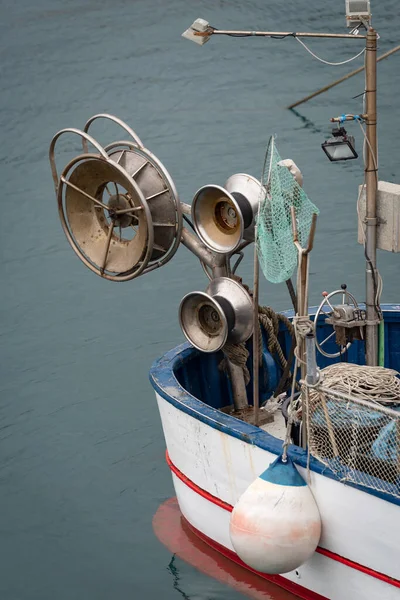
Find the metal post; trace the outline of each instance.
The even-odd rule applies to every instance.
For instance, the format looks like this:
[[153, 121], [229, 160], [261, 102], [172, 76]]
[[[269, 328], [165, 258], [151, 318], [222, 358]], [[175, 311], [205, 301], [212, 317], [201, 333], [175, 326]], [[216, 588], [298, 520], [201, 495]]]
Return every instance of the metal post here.
[[314, 333], [308, 333], [305, 338], [306, 354], [306, 381], [308, 384], [315, 385], [318, 380], [318, 371], [316, 357], [316, 353], [315, 338]]
[[[202, 261], [210, 267], [214, 278], [219, 277], [224, 277], [228, 276], [227, 259], [226, 255], [215, 253], [210, 250], [195, 236], [183, 227], [181, 241], [186, 247]], [[227, 361], [232, 387], [233, 398], [235, 410], [241, 410], [248, 407], [247, 394], [243, 371], [241, 367], [232, 363], [229, 359]], [[183, 212], [187, 212], [189, 205], [182, 205]]]
[[[243, 370], [240, 366], [235, 364], [226, 357], [232, 389], [232, 392], [235, 411], [239, 411], [248, 408], [248, 404], [246, 387]], [[227, 262], [226, 260], [224, 265], [217, 265], [212, 267], [213, 277], [225, 277], [228, 275]]]
[[[298, 315], [303, 317], [308, 316], [308, 289], [307, 283], [309, 258], [308, 254], [303, 253], [300, 268], [300, 285], [298, 289]], [[301, 378], [303, 379], [306, 377], [307, 369], [305, 362], [306, 346], [305, 339], [302, 337], [300, 348], [300, 356], [303, 362], [301, 362]]]
[[229, 360], [227, 360], [227, 364], [232, 387], [232, 391], [235, 411], [239, 411], [248, 408], [247, 394], [243, 370], [240, 366], [235, 364]]
[[[295, 207], [291, 206], [291, 213], [293, 236], [294, 243], [299, 253], [299, 264], [297, 276], [297, 317], [308, 317], [308, 275], [309, 255], [312, 249], [315, 235], [317, 217], [317, 213], [313, 213], [311, 226], [308, 240], [307, 247], [303, 249], [299, 241], [296, 217]], [[307, 421], [308, 423], [307, 414], [308, 408], [307, 403], [303, 396], [302, 401], [306, 411], [303, 411], [302, 424], [302, 447], [307, 448]], [[304, 380], [307, 373], [307, 366], [304, 362], [306, 351], [306, 340], [303, 338], [300, 345], [301, 371], [301, 379]]]
[[258, 307], [259, 291], [259, 266], [258, 257], [255, 243], [254, 254], [254, 274], [253, 297], [253, 397], [254, 419], [254, 423], [257, 427], [259, 423], [259, 375], [260, 361], [259, 332]]
[[213, 278], [223, 277], [227, 277], [228, 275], [226, 264], [222, 264], [224, 265], [217, 265], [212, 267], [212, 270]]
[[220, 267], [225, 270], [223, 271], [226, 275], [226, 261], [224, 255], [215, 253], [210, 250], [194, 235], [185, 228], [183, 227], [181, 239], [183, 245], [184, 245], [202, 261], [212, 268]]
[[367, 318], [366, 335], [366, 363], [370, 366], [376, 366], [378, 358], [378, 329], [376, 309], [376, 276], [375, 272], [376, 262], [376, 250], [377, 216], [376, 206], [378, 177], [377, 168], [377, 111], [376, 106], [377, 66], [377, 34], [375, 30], [370, 28], [367, 35], [366, 50], [366, 86], [365, 90], [366, 104], [366, 121], [365, 168], [366, 194], [366, 238], [365, 247], [367, 260], [366, 265], [366, 314]]

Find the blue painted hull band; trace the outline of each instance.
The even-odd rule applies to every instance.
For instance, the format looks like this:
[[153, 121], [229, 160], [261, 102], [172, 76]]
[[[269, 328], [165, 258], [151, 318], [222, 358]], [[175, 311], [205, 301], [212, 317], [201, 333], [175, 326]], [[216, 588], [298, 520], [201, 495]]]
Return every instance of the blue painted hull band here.
[[[188, 342], [171, 350], [153, 363], [149, 373], [149, 378], [152, 386], [159, 395], [178, 409], [188, 414], [192, 417], [220, 431], [279, 456], [282, 452], [283, 442], [274, 437], [267, 432], [247, 423], [241, 421], [207, 405], [189, 393], [181, 386], [176, 378], [175, 373], [181, 366], [199, 353]], [[400, 498], [361, 485], [346, 481], [344, 484], [368, 494], [373, 495], [386, 501], [400, 506]], [[294, 463], [307, 469], [307, 452], [298, 446], [290, 445], [288, 451], [288, 455]], [[339, 481], [334, 473], [324, 465], [310, 456], [310, 469], [315, 472], [334, 480]], [[382, 305], [385, 311], [400, 312], [400, 305]]]

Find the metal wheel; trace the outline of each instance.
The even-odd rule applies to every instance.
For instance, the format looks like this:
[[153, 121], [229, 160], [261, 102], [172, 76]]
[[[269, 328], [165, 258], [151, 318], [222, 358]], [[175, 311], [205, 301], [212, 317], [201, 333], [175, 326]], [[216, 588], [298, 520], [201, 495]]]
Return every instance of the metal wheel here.
[[[88, 133], [90, 127], [94, 121], [101, 118], [106, 119], [113, 122], [117, 124], [128, 133], [139, 147], [143, 147], [143, 143], [137, 134], [123, 121], [117, 117], [106, 113], [102, 113], [93, 116], [87, 121], [84, 128], [84, 132]], [[87, 140], [83, 137], [82, 142], [84, 152], [88, 152]]]
[[319, 352], [324, 356], [330, 358], [337, 358], [346, 352], [351, 347], [351, 341], [346, 346], [342, 346], [339, 351], [332, 353], [326, 352], [322, 347], [336, 334], [334, 329], [332, 326], [332, 332], [321, 341], [319, 341], [317, 333], [319, 321], [322, 322], [322, 315], [324, 319], [333, 315], [335, 310], [333, 303], [330, 300], [336, 296], [341, 296], [341, 304], [346, 304], [354, 306], [355, 309], [358, 309], [358, 304], [353, 295], [346, 290], [342, 289], [340, 290], [336, 290], [326, 295], [316, 311], [314, 322], [314, 327], [316, 346]]
[[148, 149], [139, 147], [128, 141], [117, 141], [104, 147], [111, 160], [122, 167], [137, 184], [140, 188], [151, 213], [154, 232], [153, 252], [151, 256], [148, 269], [166, 264], [175, 255], [180, 243], [183, 224], [182, 212], [178, 194], [173, 181], [163, 164]]
[[[101, 277], [114, 281], [126, 281], [153, 270], [167, 263], [175, 254], [180, 244], [183, 224], [181, 204], [172, 179], [162, 163], [141, 144], [135, 133], [121, 121], [109, 115], [100, 114], [91, 118], [85, 126], [86, 131], [94, 120], [100, 117], [111, 119], [123, 127], [134, 139], [136, 143], [128, 141], [114, 142], [104, 148], [86, 132], [71, 128], [62, 130], [55, 135], [50, 145], [49, 155], [61, 222], [65, 233], [74, 251], [86, 266]], [[85, 152], [69, 162], [59, 178], [55, 160], [55, 148], [57, 140], [65, 133], [77, 134], [81, 137]], [[87, 152], [87, 142], [91, 143], [100, 154], [95, 154]]]
[[111, 160], [92, 154], [84, 154], [73, 159], [65, 168], [60, 178], [57, 195], [60, 219], [65, 233], [74, 251], [86, 266], [98, 275], [112, 281], [126, 281], [134, 278], [141, 274], [147, 266], [153, 253], [154, 239], [152, 217], [147, 203], [139, 186], [122, 167]]

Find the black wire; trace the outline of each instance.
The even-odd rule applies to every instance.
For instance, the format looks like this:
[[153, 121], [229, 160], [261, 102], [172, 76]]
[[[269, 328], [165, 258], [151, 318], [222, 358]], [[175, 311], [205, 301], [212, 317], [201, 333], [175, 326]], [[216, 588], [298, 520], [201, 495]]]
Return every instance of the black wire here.
[[[373, 281], [374, 291], [374, 308], [378, 318], [381, 320], [382, 318], [382, 311], [380, 305], [376, 303], [377, 292], [378, 288], [376, 278], [376, 270], [373, 266], [371, 261], [367, 253], [366, 244], [364, 242], [364, 256], [370, 267]], [[376, 185], [378, 188], [378, 177], [376, 169], [375, 174]], [[376, 167], [376, 159], [370, 148], [369, 149], [372, 154], [375, 167]], [[366, 174], [364, 177], [364, 186], [366, 183]], [[364, 133], [365, 140], [366, 138], [367, 140], [365, 132]], [[365, 90], [364, 93], [365, 95]]]
[[184, 214], [183, 213], [183, 218], [192, 229], [194, 232], [195, 230], [195, 229], [192, 223], [188, 217]]
[[239, 34], [232, 33], [226, 34], [227, 36], [232, 37], [242, 38], [249, 37], [269, 37], [272, 39], [284, 39], [288, 37], [296, 37], [297, 34], [294, 32], [283, 35], [276, 35], [256, 36], [252, 33], [248, 34]]
[[378, 289], [377, 284], [375, 270], [369, 257], [366, 250], [366, 245], [364, 245], [364, 252], [365, 258], [368, 263], [370, 267], [373, 281], [374, 289], [374, 307], [377, 315], [380, 320], [382, 315], [382, 314], [380, 306], [376, 304], [376, 300], [377, 292]]
[[273, 39], [284, 39], [288, 37], [295, 37], [297, 36], [296, 32], [292, 32], [284, 35], [274, 35], [270, 36], [272, 40]]
[[295, 313], [297, 312], [297, 298], [295, 290], [291, 279], [289, 278], [290, 279], [286, 280], [286, 283], [289, 293], [293, 306]]

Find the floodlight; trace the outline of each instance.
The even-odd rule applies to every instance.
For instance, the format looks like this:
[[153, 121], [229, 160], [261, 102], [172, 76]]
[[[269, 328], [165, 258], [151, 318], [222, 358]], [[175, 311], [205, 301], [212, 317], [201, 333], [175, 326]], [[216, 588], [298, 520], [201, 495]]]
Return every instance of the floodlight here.
[[[200, 45], [204, 45], [210, 38], [212, 34], [213, 29], [205, 19], [197, 18], [193, 23], [181, 36]], [[196, 33], [201, 33], [206, 34], [208, 31], [209, 35], [196, 35]]]
[[355, 149], [354, 137], [347, 134], [346, 130], [342, 127], [341, 128], [333, 129], [332, 133], [333, 137], [325, 141], [321, 146], [330, 161], [335, 161], [348, 160], [358, 158], [358, 155]]

